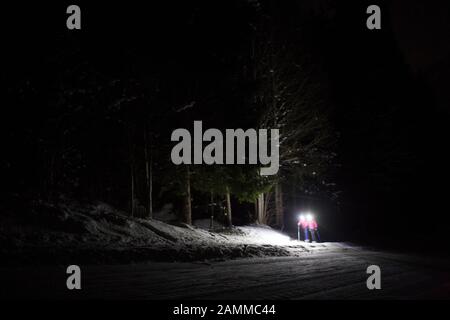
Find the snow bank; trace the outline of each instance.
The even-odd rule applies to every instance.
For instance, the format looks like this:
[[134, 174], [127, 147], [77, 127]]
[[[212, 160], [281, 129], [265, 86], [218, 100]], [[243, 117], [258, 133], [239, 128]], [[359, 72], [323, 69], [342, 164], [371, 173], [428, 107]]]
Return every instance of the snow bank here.
[[0, 254], [4, 257], [3, 264], [14, 263], [18, 261], [27, 262], [64, 262], [76, 259], [88, 263], [128, 263], [132, 261], [154, 260], [159, 261], [192, 261], [216, 259], [222, 260], [242, 257], [281, 256], [304, 253], [327, 246], [322, 244], [311, 245], [293, 241], [287, 236], [268, 227], [258, 225], [239, 227], [212, 232], [208, 231], [209, 221], [197, 221], [198, 227], [185, 225], [177, 226], [153, 219], [132, 218], [108, 205], [103, 203], [84, 205], [73, 202], [67, 202], [56, 205], [41, 203], [37, 204], [19, 220], [13, 215], [2, 215], [0, 229]]

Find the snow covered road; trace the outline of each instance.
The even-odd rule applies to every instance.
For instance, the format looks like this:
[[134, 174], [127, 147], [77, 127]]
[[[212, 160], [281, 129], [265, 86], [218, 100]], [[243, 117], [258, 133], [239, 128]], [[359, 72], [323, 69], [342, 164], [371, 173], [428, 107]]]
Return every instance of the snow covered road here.
[[[450, 298], [450, 261], [446, 260], [441, 261], [414, 256], [375, 251], [337, 243], [329, 243], [317, 250], [286, 257], [273, 257], [231, 260], [222, 262], [200, 263], [156, 263], [120, 265], [82, 266], [82, 291], [68, 291], [65, 287], [65, 268], [50, 268], [2, 270], [2, 275], [9, 286], [2, 286], [2, 295], [16, 295], [34, 297], [68, 298], [173, 299], [383, 299]], [[366, 286], [366, 267], [376, 264], [381, 268], [381, 290], [368, 290]], [[21, 288], [18, 292], [12, 293], [12, 287]], [[295, 250], [295, 244], [290, 249]]]

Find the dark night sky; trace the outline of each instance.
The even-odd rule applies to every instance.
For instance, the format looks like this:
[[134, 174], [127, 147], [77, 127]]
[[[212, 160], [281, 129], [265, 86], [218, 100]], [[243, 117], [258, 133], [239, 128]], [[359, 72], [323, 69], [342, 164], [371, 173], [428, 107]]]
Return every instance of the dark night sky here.
[[438, 107], [445, 113], [450, 113], [450, 93], [448, 89], [450, 66], [450, 2], [446, 1], [435, 1], [431, 2], [421, 1], [415, 1], [397, 0], [392, 3], [391, 9], [393, 16], [393, 30], [398, 41], [398, 45], [408, 63], [416, 74], [420, 74], [425, 80], [430, 88]]
[[392, 25], [400, 48], [411, 66], [417, 71], [423, 71], [441, 60], [448, 59], [450, 52], [450, 3], [447, 1], [435, 1], [431, 2], [427, 1], [393, 0], [390, 8], [392, 15]]

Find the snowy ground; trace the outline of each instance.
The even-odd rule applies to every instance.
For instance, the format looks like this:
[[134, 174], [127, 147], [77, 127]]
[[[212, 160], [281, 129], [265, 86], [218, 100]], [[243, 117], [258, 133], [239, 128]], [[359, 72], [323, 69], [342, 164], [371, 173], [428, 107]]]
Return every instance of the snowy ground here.
[[[58, 206], [41, 205], [20, 223], [11, 215], [3, 215], [0, 227], [0, 253], [2, 257], [0, 271], [0, 297], [60, 298], [181, 299], [381, 299], [450, 298], [450, 261], [373, 250], [342, 243], [328, 243], [308, 244], [294, 240], [268, 227], [254, 225], [225, 230], [207, 231], [208, 221], [198, 221], [197, 227], [172, 225], [156, 220], [133, 219], [103, 204], [78, 206], [72, 203]], [[70, 291], [66, 289], [66, 267], [71, 264], [80, 265], [82, 272], [82, 291]], [[368, 265], [378, 265], [381, 269], [382, 290], [368, 290], [366, 285]]]
[[[201, 263], [163, 263], [159, 262], [119, 265], [81, 265], [82, 273], [82, 290], [73, 292], [65, 289], [65, 268], [55, 267], [0, 269], [3, 277], [2, 295], [10, 297], [19, 296], [46, 298], [152, 299], [424, 299], [431, 298], [450, 299], [450, 261], [439, 261], [406, 255], [372, 251], [339, 243], [327, 243], [319, 250], [314, 250], [293, 256], [236, 259], [223, 262]], [[381, 278], [382, 290], [368, 290], [366, 286], [366, 268], [373, 264], [380, 266], [382, 274]]]
[[315, 245], [301, 244], [291, 241], [289, 237], [265, 226], [256, 225], [226, 229], [217, 224], [214, 231], [207, 230], [210, 222], [206, 220], [195, 221], [196, 226], [181, 225], [177, 226], [153, 219], [143, 219], [133, 218], [104, 204], [82, 205], [69, 202], [57, 205], [39, 204], [21, 221], [17, 221], [17, 215], [1, 216], [0, 231], [0, 253], [3, 258], [1, 264], [11, 265], [44, 264], [63, 264], [75, 261], [88, 264], [121, 263], [152, 261], [197, 261], [224, 260], [249, 257], [280, 256], [290, 256], [324, 248], [319, 244]]

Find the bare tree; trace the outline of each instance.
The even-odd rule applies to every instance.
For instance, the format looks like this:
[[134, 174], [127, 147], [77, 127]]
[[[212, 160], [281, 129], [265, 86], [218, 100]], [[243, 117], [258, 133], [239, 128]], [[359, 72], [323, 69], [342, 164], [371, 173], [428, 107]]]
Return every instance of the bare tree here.
[[[255, 67], [254, 76], [260, 84], [259, 92], [255, 96], [255, 103], [261, 112], [259, 123], [260, 128], [276, 128], [280, 130], [280, 170], [272, 185], [275, 195], [274, 199], [275, 205], [274, 219], [266, 218], [266, 222], [271, 220], [278, 227], [283, 227], [283, 183], [292, 176], [299, 175], [319, 176], [320, 171], [326, 168], [333, 155], [329, 150], [332, 135], [324, 82], [310, 55], [301, 46], [288, 36], [273, 31], [268, 35], [264, 35], [255, 42], [253, 59]], [[265, 196], [263, 215], [273, 215], [269, 211], [270, 196]]]

